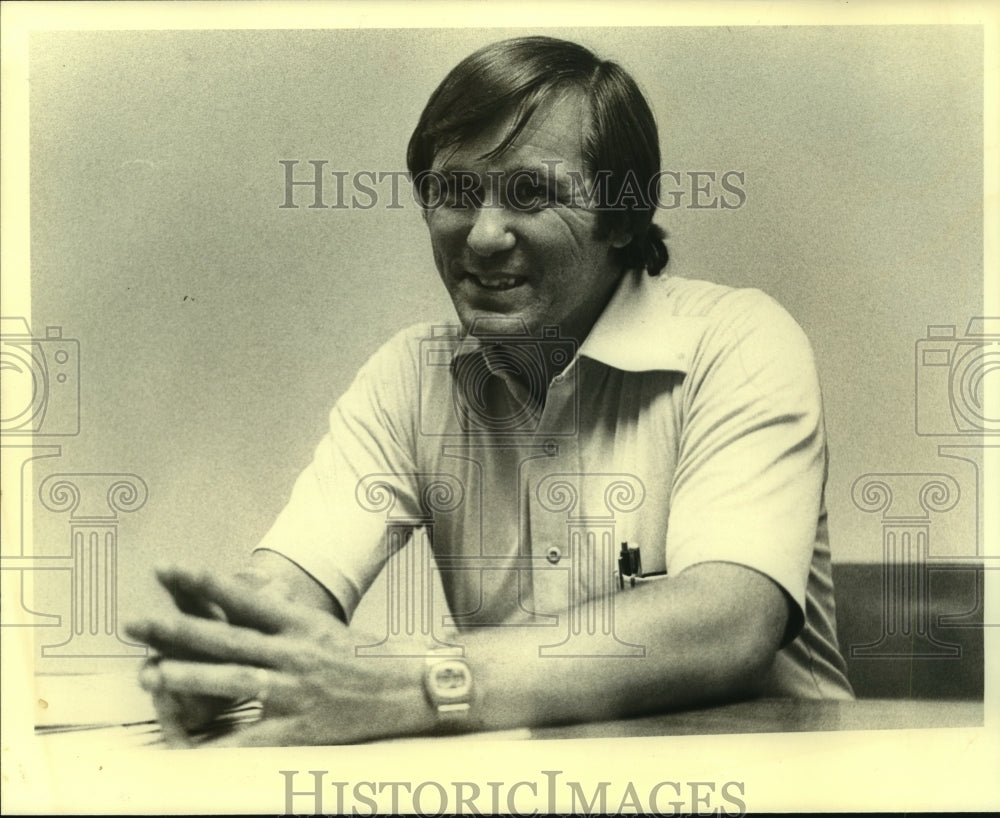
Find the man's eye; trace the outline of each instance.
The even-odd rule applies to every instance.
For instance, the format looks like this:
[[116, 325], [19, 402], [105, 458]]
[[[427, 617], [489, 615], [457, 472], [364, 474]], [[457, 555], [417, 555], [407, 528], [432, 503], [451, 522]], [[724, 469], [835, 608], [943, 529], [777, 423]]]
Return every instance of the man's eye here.
[[448, 192], [447, 201], [447, 205], [452, 208], [461, 209], [477, 209], [481, 207], [483, 203], [482, 196], [478, 191], [474, 190], [450, 188]]
[[527, 180], [523, 180], [515, 184], [512, 191], [511, 204], [518, 209], [529, 210], [536, 210], [556, 204], [555, 198], [547, 186]]
[[453, 209], [460, 209], [479, 208], [482, 203], [482, 195], [480, 190], [466, 179], [457, 174], [452, 178], [445, 174], [429, 174], [423, 181], [419, 191], [423, 206], [430, 209], [436, 209], [442, 207]]
[[481, 190], [474, 184], [470, 184], [467, 179], [459, 177], [445, 182], [442, 187], [442, 204], [452, 209], [463, 209], [478, 208], [482, 206], [483, 200]]

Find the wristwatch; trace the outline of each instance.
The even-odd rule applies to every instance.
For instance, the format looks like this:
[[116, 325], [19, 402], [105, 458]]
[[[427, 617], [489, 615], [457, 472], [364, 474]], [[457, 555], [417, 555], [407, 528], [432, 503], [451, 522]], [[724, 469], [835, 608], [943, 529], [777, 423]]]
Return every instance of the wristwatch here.
[[439, 723], [443, 725], [454, 726], [464, 723], [468, 717], [472, 700], [473, 686], [471, 670], [465, 659], [451, 655], [436, 654], [427, 657], [424, 675], [424, 686], [427, 699], [437, 713]]

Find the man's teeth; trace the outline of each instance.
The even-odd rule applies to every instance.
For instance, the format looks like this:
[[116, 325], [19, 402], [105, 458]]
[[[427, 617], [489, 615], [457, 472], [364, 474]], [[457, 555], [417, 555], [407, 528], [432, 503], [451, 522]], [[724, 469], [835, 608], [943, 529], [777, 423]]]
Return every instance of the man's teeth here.
[[516, 278], [502, 278], [486, 280], [474, 275], [473, 277], [481, 287], [491, 290], [501, 290], [510, 289], [516, 286], [520, 283], [520, 279]]

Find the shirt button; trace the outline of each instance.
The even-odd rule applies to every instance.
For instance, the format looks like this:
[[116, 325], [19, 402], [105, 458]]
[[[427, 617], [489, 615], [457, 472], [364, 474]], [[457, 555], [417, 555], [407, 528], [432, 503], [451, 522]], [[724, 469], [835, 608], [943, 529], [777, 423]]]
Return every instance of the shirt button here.
[[558, 563], [561, 558], [561, 549], [556, 546], [551, 546], [547, 549], [546, 556], [547, 560], [553, 565]]

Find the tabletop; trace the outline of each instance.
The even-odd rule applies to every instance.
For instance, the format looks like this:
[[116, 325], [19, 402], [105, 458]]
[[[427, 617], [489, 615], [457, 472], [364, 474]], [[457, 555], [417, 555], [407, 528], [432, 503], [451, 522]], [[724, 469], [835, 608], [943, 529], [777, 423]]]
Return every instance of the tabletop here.
[[[875, 700], [835, 701], [788, 699], [759, 699], [629, 719], [475, 734], [461, 739], [570, 739], [829, 731], [948, 728], [983, 726], [983, 702], [966, 700]], [[137, 685], [134, 675], [81, 674], [37, 677], [35, 733], [49, 741], [100, 747], [149, 747], [164, 746], [149, 697]], [[260, 707], [252, 702], [232, 710], [218, 727], [219, 731], [259, 717]], [[433, 740], [455, 740], [452, 736]]]

